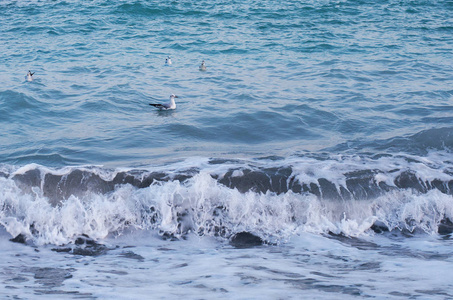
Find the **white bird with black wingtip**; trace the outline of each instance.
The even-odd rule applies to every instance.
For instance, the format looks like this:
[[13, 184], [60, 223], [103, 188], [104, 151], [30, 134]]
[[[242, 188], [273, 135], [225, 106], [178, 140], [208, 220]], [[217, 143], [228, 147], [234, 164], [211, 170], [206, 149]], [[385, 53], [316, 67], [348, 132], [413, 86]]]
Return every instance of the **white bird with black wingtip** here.
[[32, 77], [35, 73], [34, 71], [33, 73], [29, 70], [26, 76], [25, 77], [26, 80], [30, 82], [33, 81], [33, 77]]
[[179, 98], [179, 97], [173, 94], [171, 95], [170, 96], [170, 102], [162, 104], [156, 104], [150, 103], [149, 105], [153, 106], [159, 109], [160, 110], [172, 110], [176, 109], [176, 107], [175, 98]]
[[206, 65], [204, 59], [201, 63], [200, 67], [199, 65], [199, 70], [202, 71], [206, 71], [207, 67], [206, 69]]

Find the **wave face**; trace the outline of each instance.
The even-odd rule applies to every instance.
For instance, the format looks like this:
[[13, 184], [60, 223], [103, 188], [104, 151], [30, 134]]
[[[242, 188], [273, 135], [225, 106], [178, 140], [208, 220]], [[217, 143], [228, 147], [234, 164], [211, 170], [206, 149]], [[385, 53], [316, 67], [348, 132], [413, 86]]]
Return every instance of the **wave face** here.
[[331, 233], [354, 237], [375, 232], [397, 230], [412, 234], [419, 232], [432, 233], [447, 231], [453, 219], [453, 163], [449, 152], [435, 152], [423, 157], [403, 155], [314, 157], [306, 156], [295, 156], [288, 158], [267, 158], [252, 160], [191, 159], [148, 169], [111, 170], [94, 166], [51, 169], [37, 165], [29, 165], [19, 168], [3, 165], [0, 178], [0, 222], [13, 237], [20, 235], [38, 244], [63, 244], [73, 241], [82, 235], [101, 240], [110, 234], [117, 235], [129, 228], [158, 231], [162, 236], [182, 237], [189, 232], [228, 239], [241, 232], [248, 232], [268, 242], [281, 242], [300, 232]]
[[[300, 232], [332, 233], [354, 236], [385, 230], [399, 230], [403, 232], [448, 232], [451, 221], [453, 131], [451, 25], [451, 1], [441, 0], [415, 1], [247, 1], [232, 3], [218, 0], [186, 1], [97, 0], [89, 2], [56, 0], [51, 3], [36, 1], [0, 1], [0, 16], [2, 23], [0, 69], [0, 222], [13, 237], [20, 235], [36, 243], [67, 243], [84, 234], [97, 240], [133, 228], [158, 231], [164, 236], [183, 237], [188, 231], [228, 239], [237, 233], [247, 232], [269, 242], [281, 241]], [[171, 93], [178, 94], [177, 109], [171, 112], [157, 112], [147, 104], [166, 101]], [[27, 70], [36, 71], [33, 82], [25, 81]], [[203, 59], [207, 64], [207, 72], [200, 72], [198, 67]], [[172, 56], [173, 64], [169, 66], [164, 63], [166, 56]]]

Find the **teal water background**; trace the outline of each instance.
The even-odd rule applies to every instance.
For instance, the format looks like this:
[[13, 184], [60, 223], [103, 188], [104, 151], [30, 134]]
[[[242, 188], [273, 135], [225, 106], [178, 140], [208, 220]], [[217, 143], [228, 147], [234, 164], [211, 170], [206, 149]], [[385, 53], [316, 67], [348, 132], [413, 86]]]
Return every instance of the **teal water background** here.
[[[1, 1], [0, 6], [1, 33], [0, 80], [0, 162], [12, 165], [34, 163], [56, 167], [68, 165], [99, 164], [114, 167], [145, 165], [192, 156], [217, 157], [240, 157], [285, 156], [303, 153], [363, 151], [391, 143], [390, 151], [424, 153], [428, 148], [443, 149], [452, 147], [453, 117], [453, 3], [449, 1], [422, 1], [89, 1]], [[175, 111], [158, 113], [148, 103], [166, 101], [172, 92], [180, 97]], [[28, 70], [36, 71], [33, 82], [26, 82], [24, 77]], [[414, 144], [409, 137], [432, 130]], [[198, 67], [202, 60], [206, 60], [207, 72], [199, 72]], [[164, 61], [169, 54], [174, 64], [165, 67]], [[427, 141], [428, 137], [435, 137], [435, 141]]]

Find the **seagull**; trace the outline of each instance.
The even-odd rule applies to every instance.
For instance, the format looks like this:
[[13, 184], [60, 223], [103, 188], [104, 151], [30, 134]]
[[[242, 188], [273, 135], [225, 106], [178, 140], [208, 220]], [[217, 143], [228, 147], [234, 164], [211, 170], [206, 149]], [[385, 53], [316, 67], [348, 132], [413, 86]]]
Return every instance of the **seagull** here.
[[170, 56], [168, 56], [165, 61], [165, 64], [169, 65], [173, 64], [172, 63]]
[[203, 60], [199, 68], [200, 71], [206, 71], [206, 68], [205, 61]]
[[149, 105], [153, 106], [159, 109], [160, 110], [171, 110], [176, 108], [175, 98], [179, 98], [179, 97], [173, 94], [170, 97], [170, 101], [169, 103], [161, 104], [154, 104], [150, 103]]
[[35, 72], [31, 73], [31, 71], [29, 70], [26, 76], [26, 80], [30, 82], [33, 81], [33, 77], [31, 76], [33, 76]]

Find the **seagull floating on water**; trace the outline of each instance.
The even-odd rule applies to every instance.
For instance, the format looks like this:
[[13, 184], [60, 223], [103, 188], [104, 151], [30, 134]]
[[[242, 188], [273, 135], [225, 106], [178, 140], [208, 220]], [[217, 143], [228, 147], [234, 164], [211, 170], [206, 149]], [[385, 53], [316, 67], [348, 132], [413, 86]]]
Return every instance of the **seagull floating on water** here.
[[199, 68], [200, 71], [206, 71], [206, 68], [205, 61], [203, 60]]
[[33, 76], [35, 72], [33, 72], [33, 73], [29, 70], [26, 76], [26, 80], [30, 82], [33, 81], [33, 77], [31, 76]]
[[165, 61], [165, 64], [169, 65], [173, 64], [172, 63], [170, 56], [168, 56]]
[[170, 96], [170, 102], [163, 104], [154, 104], [150, 103], [149, 105], [153, 106], [159, 109], [160, 110], [171, 110], [176, 108], [175, 98], [179, 98], [179, 97], [173, 94], [171, 95]]

